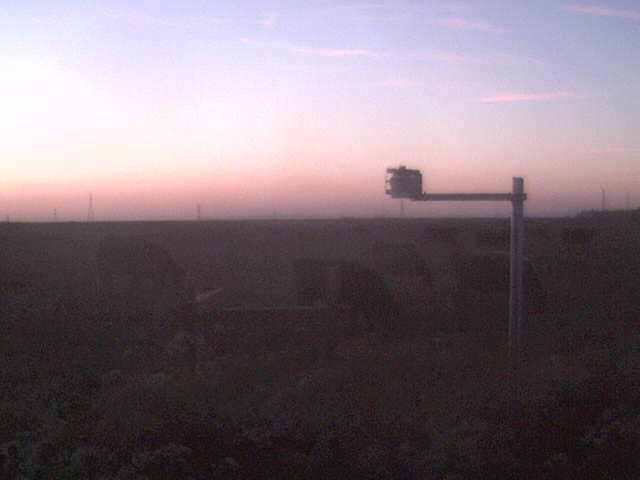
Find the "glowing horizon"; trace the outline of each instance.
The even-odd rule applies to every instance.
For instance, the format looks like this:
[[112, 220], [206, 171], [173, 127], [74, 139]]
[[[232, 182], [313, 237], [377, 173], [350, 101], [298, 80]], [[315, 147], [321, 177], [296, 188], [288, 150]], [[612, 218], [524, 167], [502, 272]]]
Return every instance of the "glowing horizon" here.
[[[637, 137], [640, 109], [634, 86], [640, 78], [640, 59], [630, 54], [639, 40], [640, 10], [629, 0], [582, 4], [545, 0], [533, 8], [498, 0], [478, 4], [437, 1], [427, 6], [409, 1], [383, 3], [333, 2], [218, 2], [209, 6], [188, 0], [178, 6], [116, 0], [104, 9], [69, 0], [7, 5], [0, 20], [3, 44], [0, 60], [0, 162], [0, 220], [49, 221], [55, 208], [59, 220], [85, 220], [90, 192], [94, 197], [96, 219], [195, 219], [196, 204], [201, 204], [204, 218], [255, 217], [313, 217], [398, 215], [398, 202], [384, 195], [385, 168], [402, 164], [423, 170], [426, 188], [436, 192], [508, 192], [512, 176], [524, 176], [529, 197], [527, 213], [531, 215], [565, 215], [598, 207], [601, 187], [607, 191], [609, 209], [640, 206], [640, 144]], [[407, 204], [408, 216], [471, 216], [508, 213], [508, 205]]]

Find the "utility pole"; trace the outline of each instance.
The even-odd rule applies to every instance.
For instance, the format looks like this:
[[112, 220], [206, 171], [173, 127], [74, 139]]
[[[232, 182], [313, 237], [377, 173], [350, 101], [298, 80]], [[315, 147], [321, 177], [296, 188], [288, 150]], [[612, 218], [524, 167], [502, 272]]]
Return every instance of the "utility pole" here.
[[197, 221], [201, 221], [201, 207], [200, 203], [197, 203], [196, 213], [197, 215]]
[[58, 209], [54, 208], [53, 213], [53, 221], [56, 222], [57, 222], [57, 210]]
[[385, 191], [393, 198], [407, 198], [414, 201], [510, 201], [512, 206], [510, 245], [510, 279], [509, 312], [509, 353], [512, 377], [511, 381], [512, 397], [512, 418], [517, 424], [520, 407], [521, 385], [521, 371], [522, 349], [524, 344], [523, 325], [523, 301], [524, 297], [523, 286], [524, 256], [524, 203], [527, 198], [524, 188], [524, 180], [520, 177], [512, 177], [512, 193], [462, 193], [440, 194], [422, 193], [422, 175], [420, 171], [401, 166], [397, 168], [388, 168], [386, 173], [392, 175], [387, 181], [391, 188]]
[[606, 208], [606, 200], [605, 189], [603, 188], [601, 188], [601, 211], [603, 211], [604, 212]]
[[89, 198], [89, 205], [87, 219], [88, 222], [93, 222], [95, 219], [95, 217], [93, 205], [93, 200], [92, 193], [90, 193]]

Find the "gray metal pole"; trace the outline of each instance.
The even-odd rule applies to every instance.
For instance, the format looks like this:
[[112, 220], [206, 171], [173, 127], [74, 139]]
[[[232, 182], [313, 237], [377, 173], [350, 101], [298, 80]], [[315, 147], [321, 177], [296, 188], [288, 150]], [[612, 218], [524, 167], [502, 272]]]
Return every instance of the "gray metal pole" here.
[[524, 260], [524, 202], [525, 198], [524, 191], [524, 179], [514, 176], [513, 180], [511, 234], [510, 244], [511, 248], [510, 265], [509, 335], [509, 346], [513, 380], [514, 394], [518, 395], [519, 387], [520, 367], [523, 343], [523, 282]]
[[[417, 192], [413, 184], [409, 187], [403, 183], [390, 180], [391, 188], [385, 192], [395, 198], [407, 198], [417, 201], [511, 201], [512, 205], [510, 271], [509, 326], [509, 351], [512, 370], [514, 394], [518, 395], [519, 387], [520, 367], [523, 344], [523, 296], [524, 250], [524, 202], [528, 196], [524, 193], [524, 180], [520, 177], [513, 177], [512, 193], [465, 193], [431, 194]], [[417, 170], [408, 170], [402, 166], [398, 169], [387, 169], [388, 173], [402, 177], [407, 175], [407, 172], [414, 177], [418, 176], [420, 180], [419, 186], [421, 190], [421, 173]]]

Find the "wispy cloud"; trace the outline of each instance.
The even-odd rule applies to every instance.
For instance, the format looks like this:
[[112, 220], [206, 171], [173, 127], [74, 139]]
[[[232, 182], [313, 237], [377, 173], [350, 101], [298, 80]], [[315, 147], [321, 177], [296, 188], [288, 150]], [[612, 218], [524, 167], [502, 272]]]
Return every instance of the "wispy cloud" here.
[[276, 13], [269, 13], [262, 18], [259, 23], [263, 26], [267, 28], [272, 28], [274, 27], [278, 24], [279, 20], [279, 15]]
[[545, 62], [535, 58], [526, 56], [507, 54], [495, 54], [473, 55], [450, 53], [421, 53], [414, 56], [423, 60], [430, 60], [451, 63], [482, 65], [511, 65], [534, 64], [541, 64]]
[[104, 16], [110, 19], [136, 26], [147, 26], [178, 27], [182, 27], [186, 26], [185, 24], [168, 20], [163, 18], [150, 15], [108, 10], [109, 11], [102, 11]]
[[576, 96], [568, 92], [542, 92], [538, 93], [526, 93], [504, 94], [490, 96], [479, 99], [480, 102], [485, 103], [504, 103], [527, 102], [544, 102], [558, 100], [575, 97]]
[[565, 10], [575, 13], [597, 16], [608, 17], [614, 17], [638, 21], [640, 21], [640, 10], [620, 9], [606, 7], [595, 5], [578, 5], [574, 4], [566, 7]]
[[502, 30], [492, 24], [481, 22], [472, 21], [462, 17], [449, 16], [447, 17], [436, 18], [435, 23], [442, 26], [466, 30], [472, 30], [493, 33], [500, 33]]
[[396, 89], [402, 89], [409, 88], [415, 86], [415, 81], [408, 79], [388, 79], [381, 81], [373, 82], [370, 84], [371, 86], [387, 88]]
[[590, 153], [599, 154], [640, 154], [640, 146], [635, 147], [631, 146], [632, 147], [609, 147], [597, 149], [592, 150]]
[[388, 54], [376, 52], [367, 49], [357, 48], [318, 48], [305, 46], [285, 44], [273, 42], [261, 42], [248, 39], [242, 39], [242, 43], [264, 48], [270, 48], [288, 51], [294, 53], [316, 56], [333, 57], [379, 57], [388, 56]]
[[244, 18], [204, 16], [183, 17], [179, 21], [171, 20], [157, 16], [124, 11], [112, 10], [103, 10], [102, 15], [107, 18], [114, 21], [140, 27], [150, 26], [170, 28], [187, 29], [194, 29], [214, 25], [231, 25], [235, 24], [256, 25], [260, 25], [266, 28], [271, 28], [276, 26], [279, 22], [279, 16], [275, 13], [268, 14], [261, 18]]
[[355, 19], [359, 21], [370, 22], [391, 23], [398, 24], [403, 23], [410, 19], [410, 15], [406, 9], [398, 7], [397, 5], [380, 3], [357, 3], [357, 4], [337, 6], [336, 9], [347, 13]]

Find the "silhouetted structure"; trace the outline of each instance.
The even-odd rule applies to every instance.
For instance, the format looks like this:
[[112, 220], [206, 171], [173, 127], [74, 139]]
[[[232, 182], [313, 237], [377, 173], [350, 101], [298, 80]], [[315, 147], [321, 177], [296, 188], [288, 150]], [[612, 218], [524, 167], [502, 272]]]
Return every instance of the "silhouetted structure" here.
[[89, 204], [87, 216], [87, 220], [88, 222], [92, 222], [95, 220], [95, 216], [93, 204], [93, 198], [92, 194], [90, 194], [89, 199]]

